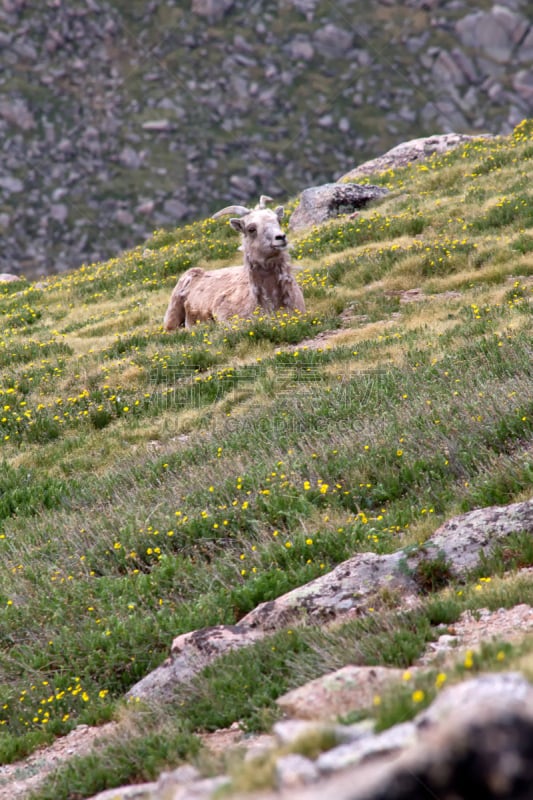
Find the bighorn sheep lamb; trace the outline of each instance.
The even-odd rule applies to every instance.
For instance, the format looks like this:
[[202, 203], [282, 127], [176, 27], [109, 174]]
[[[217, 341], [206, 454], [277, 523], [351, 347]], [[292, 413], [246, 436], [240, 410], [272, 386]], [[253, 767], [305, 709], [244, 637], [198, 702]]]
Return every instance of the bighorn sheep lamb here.
[[240, 217], [230, 219], [231, 226], [243, 236], [244, 265], [209, 271], [194, 267], [185, 272], [178, 281], [172, 293], [164, 319], [164, 328], [169, 331], [184, 325], [188, 328], [198, 322], [210, 320], [224, 321], [234, 316], [248, 317], [259, 306], [269, 313], [281, 308], [305, 312], [305, 304], [302, 292], [291, 273], [290, 261], [287, 250], [287, 239], [279, 224], [285, 211], [281, 205], [273, 211], [264, 207], [269, 198], [262, 196], [258, 205], [252, 210], [242, 206], [230, 206], [214, 214], [215, 219], [229, 213]]

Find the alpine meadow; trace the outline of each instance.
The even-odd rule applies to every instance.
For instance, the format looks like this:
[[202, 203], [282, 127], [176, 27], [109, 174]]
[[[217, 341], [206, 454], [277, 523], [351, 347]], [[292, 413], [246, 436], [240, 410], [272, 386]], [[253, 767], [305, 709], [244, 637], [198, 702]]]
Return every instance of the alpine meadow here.
[[[234, 625], [259, 605], [313, 580], [360, 552], [386, 554], [418, 547], [445, 521], [469, 510], [531, 499], [533, 483], [533, 121], [525, 120], [509, 136], [475, 140], [444, 155], [365, 178], [390, 192], [354, 217], [345, 216], [289, 237], [293, 272], [305, 298], [306, 313], [282, 311], [164, 332], [163, 316], [178, 276], [195, 265], [211, 270], [242, 263], [238, 237], [226, 219], [206, 219], [172, 230], [157, 230], [147, 242], [110, 260], [39, 281], [1, 283], [0, 548], [0, 760], [13, 763], [80, 726], [117, 722], [119, 733], [99, 743], [95, 750], [62, 763], [30, 796], [35, 800], [87, 798], [104, 789], [156, 779], [163, 771], [188, 761], [210, 776], [221, 767], [202, 745], [202, 734], [239, 723], [246, 732], [269, 731], [281, 713], [275, 699], [310, 680], [347, 664], [407, 667], [466, 609], [495, 609], [533, 602], [533, 585], [521, 568], [533, 565], [531, 538], [517, 531], [512, 543], [493, 552], [476, 571], [459, 581], [436, 559], [419, 572], [420, 603], [408, 611], [398, 608], [393, 592], [377, 591], [366, 612], [330, 627], [307, 620], [271, 631], [250, 646], [222, 655], [163, 704], [149, 704], [126, 693], [167, 658], [174, 637], [213, 625]], [[412, 686], [366, 710], [382, 729], [413, 716], [447, 684], [481, 670], [519, 669], [533, 679], [532, 638], [484, 651], [437, 679], [429, 667]], [[243, 764], [235, 773], [235, 787], [244, 791], [254, 783]], [[285, 206], [284, 231], [298, 200], [276, 197]], [[348, 718], [361, 719], [361, 709], [345, 709]]]

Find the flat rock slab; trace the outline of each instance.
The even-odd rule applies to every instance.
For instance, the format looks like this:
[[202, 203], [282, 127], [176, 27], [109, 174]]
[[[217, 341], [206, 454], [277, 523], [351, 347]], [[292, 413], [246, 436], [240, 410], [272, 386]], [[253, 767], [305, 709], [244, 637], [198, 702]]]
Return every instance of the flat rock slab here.
[[254, 628], [258, 627], [264, 630], [274, 630], [290, 624], [307, 621], [317, 623], [321, 623], [338, 618], [350, 612], [367, 610], [371, 600], [380, 588], [398, 589], [404, 594], [416, 594], [416, 584], [400, 566], [404, 554], [400, 551], [392, 554], [380, 555], [373, 553], [361, 553], [342, 563], [330, 572], [269, 602], [262, 603], [241, 620], [241, 624]]
[[325, 675], [289, 692], [277, 699], [277, 703], [284, 713], [301, 720], [330, 720], [356, 709], [371, 708], [375, 695], [380, 695], [392, 682], [399, 682], [404, 674], [404, 670], [384, 667], [362, 667], [349, 665], [333, 672]]
[[361, 763], [368, 759], [386, 756], [399, 753], [417, 742], [417, 730], [414, 722], [406, 722], [394, 726], [378, 734], [361, 738], [353, 742], [341, 745], [321, 754], [318, 758], [316, 764], [320, 773], [331, 774]]
[[372, 201], [380, 198], [389, 193], [385, 187], [370, 185], [328, 183], [320, 186], [307, 188], [300, 195], [299, 204], [291, 216], [289, 227], [293, 232], [321, 224], [342, 214], [348, 214], [365, 207]]
[[457, 576], [461, 576], [478, 566], [481, 555], [487, 555], [501, 542], [514, 533], [524, 533], [533, 534], [533, 500], [502, 506], [494, 506], [475, 510], [453, 518], [441, 526], [430, 538], [423, 548], [429, 558], [434, 557], [439, 553], [443, 554], [450, 565], [452, 573]]

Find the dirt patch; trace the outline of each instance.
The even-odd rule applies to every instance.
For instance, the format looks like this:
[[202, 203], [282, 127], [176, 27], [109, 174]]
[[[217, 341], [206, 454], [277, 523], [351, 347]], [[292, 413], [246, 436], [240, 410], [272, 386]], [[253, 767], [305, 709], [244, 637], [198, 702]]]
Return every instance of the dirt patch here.
[[0, 800], [21, 800], [34, 791], [55, 768], [65, 763], [69, 758], [82, 755], [90, 751], [97, 740], [115, 733], [118, 727], [117, 723], [109, 723], [99, 727], [92, 727], [85, 725], [80, 725], [66, 736], [59, 739], [48, 747], [40, 749], [21, 761], [6, 765], [0, 766]]
[[385, 295], [389, 297], [400, 297], [400, 304], [408, 304], [416, 302], [420, 302], [436, 300], [441, 300], [460, 299], [463, 295], [457, 291], [449, 291], [427, 295], [420, 287], [402, 291], [386, 291]]
[[509, 609], [500, 609], [491, 613], [488, 609], [481, 609], [476, 612], [467, 611], [463, 612], [457, 622], [448, 627], [448, 632], [430, 644], [417, 664], [424, 665], [430, 664], [436, 659], [452, 662], [456, 661], [458, 655], [467, 651], [479, 649], [483, 643], [488, 643], [495, 640], [500, 640], [511, 643], [520, 641], [527, 634], [533, 632], [533, 608], [526, 604], [521, 604]]

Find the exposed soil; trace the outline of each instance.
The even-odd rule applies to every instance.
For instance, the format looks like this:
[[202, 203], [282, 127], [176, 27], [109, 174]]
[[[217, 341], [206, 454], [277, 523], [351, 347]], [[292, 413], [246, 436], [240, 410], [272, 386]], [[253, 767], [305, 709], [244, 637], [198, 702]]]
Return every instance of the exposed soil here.
[[21, 761], [6, 765], [0, 766], [0, 800], [21, 800], [33, 792], [50, 772], [70, 758], [89, 752], [96, 741], [104, 737], [115, 733], [118, 728], [117, 723], [109, 723], [103, 726], [93, 727], [85, 725], [80, 725], [66, 736], [58, 739], [50, 746], [40, 749]]
[[457, 622], [449, 626], [448, 633], [442, 636], [436, 641], [431, 643], [418, 663], [424, 665], [431, 663], [437, 658], [447, 661], [455, 661], [460, 653], [481, 648], [482, 644], [497, 640], [510, 643], [518, 641], [526, 634], [533, 632], [533, 608], [525, 604], [521, 604], [509, 609], [500, 609], [491, 613], [488, 609], [481, 609], [476, 612], [467, 611], [463, 612]]

